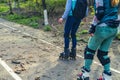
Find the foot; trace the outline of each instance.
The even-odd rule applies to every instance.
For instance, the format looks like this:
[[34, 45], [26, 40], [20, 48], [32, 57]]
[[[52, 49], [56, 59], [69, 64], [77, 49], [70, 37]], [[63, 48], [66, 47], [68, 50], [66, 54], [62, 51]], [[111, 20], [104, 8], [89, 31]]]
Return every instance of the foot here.
[[82, 73], [78, 74], [78, 76], [77, 80], [90, 80], [89, 77], [89, 72], [91, 72], [83, 67], [82, 68]]
[[112, 75], [111, 72], [106, 72], [104, 71], [101, 77], [98, 79], [96, 80], [112, 80], [111, 75]]
[[70, 59], [72, 60], [76, 60], [76, 48], [72, 48], [70, 54]]
[[66, 60], [70, 57], [63, 52], [61, 53], [60, 54], [59, 59], [64, 60], [65, 59]]
[[68, 59], [70, 54], [70, 52], [68, 48], [66, 48], [65, 47], [64, 52], [60, 53], [59, 59]]

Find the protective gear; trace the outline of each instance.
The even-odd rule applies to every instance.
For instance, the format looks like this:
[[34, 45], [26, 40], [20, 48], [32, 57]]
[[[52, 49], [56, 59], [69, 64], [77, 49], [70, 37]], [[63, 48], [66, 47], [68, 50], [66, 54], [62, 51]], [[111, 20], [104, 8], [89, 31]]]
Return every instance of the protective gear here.
[[98, 20], [101, 20], [104, 16], [104, 11], [105, 11], [103, 6], [99, 6], [98, 8], [97, 6], [96, 13], [97, 14], [95, 14]]
[[89, 30], [89, 34], [96, 32], [95, 31], [96, 26], [92, 24], [91, 25], [91, 26]]
[[[110, 63], [110, 58], [108, 56], [108, 52], [103, 51], [99, 50], [98, 51], [97, 56], [103, 66]], [[106, 57], [106, 58], [105, 59], [105, 57]]]
[[86, 47], [85, 50], [84, 54], [85, 58], [84, 56], [85, 59], [89, 59], [93, 60], [95, 51], [90, 49], [91, 48]]

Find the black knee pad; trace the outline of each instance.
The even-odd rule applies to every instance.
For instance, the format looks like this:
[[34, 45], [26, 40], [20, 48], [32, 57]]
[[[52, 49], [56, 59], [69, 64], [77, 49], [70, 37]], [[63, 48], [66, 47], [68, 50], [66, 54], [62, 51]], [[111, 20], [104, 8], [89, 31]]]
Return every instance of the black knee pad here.
[[105, 58], [103, 57], [108, 55], [108, 50], [107, 52], [99, 50], [98, 51], [97, 56], [103, 66], [109, 63], [110, 63], [110, 58], [109, 57], [105, 59]]
[[[87, 47], [86, 46], [84, 53], [84, 59], [89, 59], [93, 60], [95, 52], [96, 51], [91, 49]], [[89, 52], [91, 54], [86, 54]]]

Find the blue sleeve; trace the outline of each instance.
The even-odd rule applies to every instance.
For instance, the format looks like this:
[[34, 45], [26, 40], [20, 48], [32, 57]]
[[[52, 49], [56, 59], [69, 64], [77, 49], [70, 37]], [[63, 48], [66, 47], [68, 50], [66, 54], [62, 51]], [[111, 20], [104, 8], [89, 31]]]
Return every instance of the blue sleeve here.
[[63, 15], [62, 16], [63, 19], [66, 19], [68, 16], [71, 9], [72, 4], [72, 0], [67, 0], [66, 5], [66, 7]]

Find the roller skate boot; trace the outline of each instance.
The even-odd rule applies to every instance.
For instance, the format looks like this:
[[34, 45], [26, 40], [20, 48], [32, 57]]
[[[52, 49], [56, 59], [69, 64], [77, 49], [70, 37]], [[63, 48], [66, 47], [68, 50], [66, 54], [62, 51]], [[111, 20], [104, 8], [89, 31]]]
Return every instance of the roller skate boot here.
[[76, 48], [72, 48], [70, 54], [70, 59], [72, 60], [76, 60]]
[[82, 73], [78, 74], [78, 76], [77, 80], [90, 80], [89, 77], [89, 73], [90, 71], [86, 69], [83, 67], [82, 66], [82, 71], [81, 69]]
[[102, 75], [102, 77], [101, 75], [99, 79], [96, 80], [112, 80], [111, 76], [111, 72], [109, 72], [109, 73], [104, 71]]
[[68, 60], [70, 53], [69, 49], [68, 48], [63, 50], [65, 51], [61, 53], [60, 54], [59, 59], [64, 60]]

